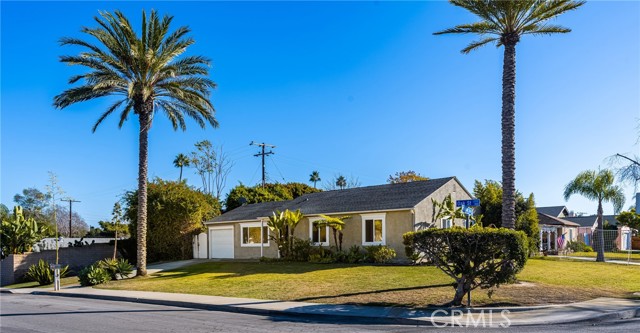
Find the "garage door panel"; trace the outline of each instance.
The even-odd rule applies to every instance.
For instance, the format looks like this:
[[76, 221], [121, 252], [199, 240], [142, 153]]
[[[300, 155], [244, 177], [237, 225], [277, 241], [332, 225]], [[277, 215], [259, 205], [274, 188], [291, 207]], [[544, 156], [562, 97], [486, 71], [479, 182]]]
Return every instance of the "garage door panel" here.
[[223, 229], [210, 229], [210, 240], [211, 258], [234, 258], [234, 232], [233, 228], [225, 228]]

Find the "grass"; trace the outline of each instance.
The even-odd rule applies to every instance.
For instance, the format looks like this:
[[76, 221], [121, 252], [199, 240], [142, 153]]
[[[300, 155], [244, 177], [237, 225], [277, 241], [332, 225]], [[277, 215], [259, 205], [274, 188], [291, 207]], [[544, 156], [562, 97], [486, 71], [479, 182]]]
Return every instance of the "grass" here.
[[[453, 297], [452, 280], [435, 267], [421, 266], [375, 266], [336, 264], [207, 262], [142, 278], [114, 281], [99, 288], [126, 290], [157, 291], [220, 296], [330, 303], [343, 303], [419, 307], [445, 304]], [[474, 306], [493, 305], [528, 305], [551, 304], [582, 301], [598, 297], [632, 297], [632, 293], [640, 291], [640, 267], [550, 258], [531, 259], [518, 277], [521, 283], [503, 286], [495, 290], [490, 298], [486, 290], [473, 291], [472, 301]]]
[[[628, 257], [633, 262], [640, 262], [640, 253], [633, 253], [629, 256], [628, 252], [604, 252], [605, 259], [614, 260], [620, 260], [627, 261]], [[576, 252], [568, 254], [568, 256], [585, 257], [595, 258], [597, 256], [597, 252]]]
[[[47, 285], [42, 286], [38, 285], [38, 282], [33, 281], [29, 282], [18, 283], [10, 285], [4, 286], [4, 288], [12, 289], [31, 288], [48, 288], [53, 287], [53, 284]], [[66, 286], [71, 285], [78, 284], [78, 278], [75, 276], [71, 277], [69, 277], [61, 278], [60, 282], [62, 286]]]

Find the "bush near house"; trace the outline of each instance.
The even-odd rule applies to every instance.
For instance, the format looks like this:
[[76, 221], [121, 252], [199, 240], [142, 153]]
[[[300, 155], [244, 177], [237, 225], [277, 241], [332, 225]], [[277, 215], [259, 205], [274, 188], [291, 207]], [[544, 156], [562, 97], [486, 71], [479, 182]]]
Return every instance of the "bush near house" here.
[[[193, 258], [192, 241], [193, 235], [201, 233], [204, 228], [202, 222], [220, 214], [220, 204], [213, 196], [201, 192], [183, 182], [167, 181], [157, 178], [148, 184], [148, 201], [147, 216], [148, 220], [147, 241], [147, 257], [149, 262], [164, 260], [181, 260]], [[137, 212], [138, 196], [137, 191], [129, 191], [124, 195], [125, 206], [125, 216], [130, 222], [130, 232], [133, 239], [137, 238]]]
[[593, 248], [582, 241], [572, 241], [567, 243], [567, 249], [571, 251], [572, 252], [593, 252]]
[[33, 245], [45, 237], [48, 233], [47, 228], [38, 224], [32, 217], [25, 218], [22, 207], [16, 206], [12, 215], [3, 219], [0, 226], [0, 234], [1, 256], [3, 258], [8, 255], [13, 254], [19, 254], [31, 251]]
[[477, 225], [469, 229], [456, 227], [449, 229], [429, 229], [408, 234], [404, 237], [414, 249], [414, 253], [424, 253], [426, 259], [441, 270], [447, 275], [454, 279], [455, 293], [451, 305], [457, 306], [461, 305], [463, 297], [470, 291], [479, 287], [485, 289], [496, 287], [506, 283], [511, 283], [515, 281], [516, 274], [522, 270], [527, 260], [528, 250], [527, 238], [524, 232], [517, 231], [501, 228], [485, 228]]

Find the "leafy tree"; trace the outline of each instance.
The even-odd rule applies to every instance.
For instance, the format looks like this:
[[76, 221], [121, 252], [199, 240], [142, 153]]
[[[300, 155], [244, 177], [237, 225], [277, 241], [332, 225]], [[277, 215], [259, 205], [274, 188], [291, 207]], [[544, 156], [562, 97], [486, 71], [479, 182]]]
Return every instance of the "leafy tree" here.
[[[483, 214], [482, 223], [485, 226], [490, 226], [501, 227], [502, 219], [502, 203], [503, 191], [500, 183], [492, 180], [485, 180], [484, 184], [476, 180], [474, 184], [474, 196], [480, 200], [480, 210]], [[539, 220], [537, 214], [533, 193], [532, 192], [526, 200], [520, 192], [516, 192], [516, 230], [524, 231], [528, 238], [529, 250], [530, 255], [537, 253], [539, 248]]]
[[1, 221], [9, 217], [10, 213], [10, 212], [7, 206], [3, 204], [0, 204], [0, 221]]
[[597, 217], [598, 240], [599, 246], [595, 246], [597, 253], [596, 261], [600, 262], [604, 262], [604, 248], [603, 221], [603, 210], [602, 206], [603, 202], [611, 202], [617, 214], [622, 209], [625, 200], [623, 190], [618, 186], [614, 185], [614, 175], [611, 170], [605, 169], [597, 172], [589, 170], [580, 173], [570, 182], [566, 186], [564, 192], [564, 197], [567, 201], [573, 194], [579, 194], [590, 200], [595, 200], [598, 202]]
[[410, 170], [408, 171], [404, 171], [396, 172], [395, 175], [390, 175], [387, 181], [388, 183], [393, 184], [400, 183], [404, 183], [416, 181], [421, 181], [430, 179], [428, 177], [424, 177], [414, 171]]
[[22, 194], [18, 194], [14, 195], [14, 202], [23, 209], [23, 213], [26, 218], [33, 218], [40, 221], [44, 216], [44, 211], [47, 206], [48, 202], [51, 200], [51, 196], [47, 193], [42, 192], [36, 188], [30, 187], [22, 190]]
[[138, 117], [140, 127], [139, 138], [138, 200], [137, 231], [138, 237], [137, 254], [138, 276], [146, 276], [147, 190], [148, 156], [148, 134], [157, 111], [163, 111], [175, 129], [186, 130], [185, 118], [191, 118], [204, 129], [206, 121], [214, 127], [219, 126], [214, 116], [215, 110], [209, 99], [211, 89], [215, 88], [215, 83], [207, 77], [209, 73], [209, 60], [200, 56], [187, 56], [177, 59], [195, 41], [186, 35], [191, 31], [186, 27], [181, 27], [169, 33], [173, 16], [160, 17], [155, 10], [148, 16], [142, 11], [142, 33], [138, 35], [128, 19], [119, 10], [113, 13], [102, 12], [95, 19], [99, 28], [82, 28], [82, 32], [98, 40], [96, 44], [76, 38], [65, 37], [60, 40], [61, 45], [78, 46], [87, 50], [76, 56], [62, 56], [61, 62], [71, 65], [79, 65], [88, 68], [88, 72], [74, 76], [69, 80], [71, 84], [84, 81], [82, 85], [70, 88], [54, 98], [54, 107], [62, 109], [73, 104], [106, 96], [116, 96], [120, 98], [103, 113], [93, 127], [94, 132], [105, 118], [120, 109], [119, 128], [133, 114]]
[[321, 181], [320, 175], [318, 171], [314, 171], [310, 174], [310, 178], [309, 181], [313, 183], [314, 188], [316, 188], [316, 186], [317, 182]]
[[479, 224], [467, 229], [457, 227], [448, 229], [433, 228], [415, 232], [411, 232], [404, 235], [405, 244], [413, 249], [413, 253], [422, 253], [426, 259], [454, 280], [455, 294], [449, 305], [460, 306], [465, 295], [470, 291], [479, 287], [484, 289], [496, 287], [506, 283], [514, 282], [517, 274], [523, 269], [527, 259], [526, 238], [523, 232], [500, 228], [483, 228]]
[[248, 187], [248, 186], [241, 184], [235, 187], [229, 192], [225, 201], [225, 205], [227, 212], [244, 204], [250, 204], [263, 202], [282, 201], [291, 200], [308, 193], [314, 193], [322, 191], [305, 184], [292, 182], [293, 183], [281, 184], [265, 184], [265, 187], [259, 186]]
[[626, 183], [632, 184], [636, 190], [640, 181], [640, 159], [637, 155], [633, 158], [620, 154], [616, 154], [611, 158], [612, 162], [624, 164], [624, 165], [618, 168], [616, 172], [620, 180]]
[[270, 237], [277, 244], [280, 257], [285, 258], [289, 258], [292, 254], [295, 237], [294, 234], [295, 229], [304, 216], [299, 210], [291, 211], [287, 209], [287, 210], [281, 212], [276, 210], [269, 218], [267, 226], [271, 231]]
[[113, 260], [116, 260], [117, 251], [118, 237], [122, 237], [129, 234], [127, 225], [123, 223], [123, 215], [122, 208], [119, 202], [116, 202], [112, 211], [112, 219], [111, 223], [100, 222], [101, 228], [108, 232], [113, 232], [114, 236], [114, 247]]
[[527, 209], [517, 216], [516, 223], [516, 230], [523, 231], [527, 235], [528, 251], [529, 256], [532, 256], [539, 252], [540, 232], [538, 213], [537, 213], [535, 201], [533, 193], [532, 192], [526, 201]]
[[336, 183], [335, 181], [336, 186], [342, 190], [343, 189], [347, 186], [347, 181], [345, 177], [341, 175], [339, 175], [336, 179]]
[[333, 232], [334, 242], [336, 245], [338, 251], [342, 251], [343, 235], [343, 230], [345, 225], [344, 221], [351, 218], [351, 216], [332, 217], [325, 215], [319, 215], [322, 219], [315, 222], [317, 228], [322, 228], [327, 226], [331, 228]]
[[[168, 181], [157, 178], [148, 184], [148, 201], [147, 212], [149, 219], [148, 231], [145, 236], [147, 240], [149, 261], [168, 260], [180, 260], [192, 258], [192, 236], [203, 231], [203, 222], [220, 214], [219, 202], [212, 196], [201, 192], [189, 186], [184, 182]], [[137, 225], [138, 195], [137, 191], [129, 191], [124, 194], [124, 219], [130, 221], [130, 232], [133, 238], [139, 237]]]
[[486, 44], [495, 43], [497, 47], [504, 46], [502, 89], [502, 183], [505, 189], [505, 193], [503, 202], [502, 225], [512, 230], [515, 226], [516, 217], [515, 208], [516, 198], [515, 175], [515, 91], [516, 69], [516, 46], [522, 36], [529, 34], [536, 36], [570, 32], [571, 29], [548, 23], [563, 13], [576, 9], [585, 3], [584, 1], [558, 0], [541, 1], [537, 0], [521, 0], [517, 1], [489, 0], [482, 1], [472, 0], [449, 0], [452, 5], [465, 9], [480, 18], [479, 22], [461, 25], [434, 33], [435, 35], [446, 34], [476, 34], [482, 36], [481, 40], [473, 42], [463, 49], [462, 53], [468, 53]]
[[186, 167], [190, 166], [190, 159], [185, 155], [181, 153], [176, 156], [176, 157], [173, 162], [173, 163], [175, 167], [180, 169], [179, 180], [180, 182], [182, 179], [183, 167]]
[[627, 226], [633, 229], [640, 230], [640, 215], [636, 212], [635, 208], [631, 208], [629, 211], [625, 211], [620, 213], [620, 215], [616, 218], [620, 225]]
[[37, 222], [31, 217], [26, 219], [21, 206], [14, 207], [13, 215], [8, 218], [2, 220], [0, 228], [0, 245], [2, 253], [2, 258], [10, 254], [19, 254], [31, 251], [33, 245], [45, 237], [46, 233], [45, 227], [39, 226]]

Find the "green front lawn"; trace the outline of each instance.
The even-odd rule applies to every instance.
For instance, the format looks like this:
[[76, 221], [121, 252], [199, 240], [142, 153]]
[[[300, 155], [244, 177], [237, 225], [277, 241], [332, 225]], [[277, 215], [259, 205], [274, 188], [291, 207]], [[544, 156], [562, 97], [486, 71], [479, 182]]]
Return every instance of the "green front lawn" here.
[[[453, 293], [450, 279], [436, 268], [424, 266], [378, 266], [331, 264], [285, 263], [207, 262], [148, 277], [111, 282], [99, 287], [109, 289], [155, 291], [263, 299], [290, 300], [327, 303], [348, 303], [382, 305], [425, 306], [443, 304], [451, 300]], [[518, 277], [522, 283], [500, 287], [489, 299], [486, 289], [472, 292], [473, 305], [528, 305], [562, 303], [587, 300], [598, 297], [631, 297], [632, 293], [640, 291], [640, 267], [549, 258], [530, 259], [525, 269]]]
[[[627, 261], [628, 257], [633, 262], [640, 262], [640, 253], [634, 253], [629, 254], [625, 252], [604, 252], [605, 259], [614, 260], [620, 260]], [[568, 256], [585, 257], [596, 258], [597, 254], [596, 252], [576, 252], [568, 254]]]

